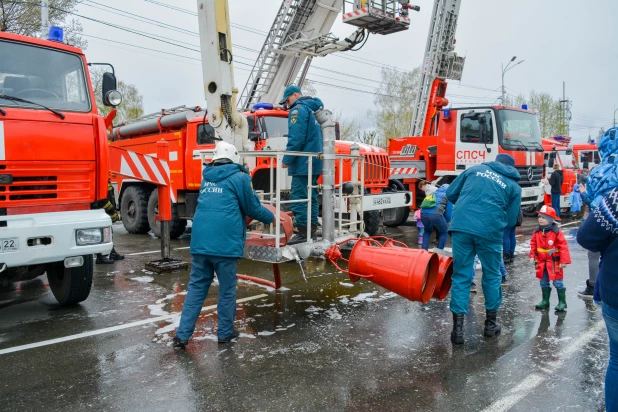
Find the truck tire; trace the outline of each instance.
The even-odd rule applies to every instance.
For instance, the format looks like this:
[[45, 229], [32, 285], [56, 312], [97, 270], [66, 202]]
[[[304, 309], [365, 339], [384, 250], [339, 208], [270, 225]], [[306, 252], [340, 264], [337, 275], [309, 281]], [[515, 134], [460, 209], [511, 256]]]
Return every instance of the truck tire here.
[[[410, 212], [410, 207], [402, 207], [397, 209], [396, 214], [396, 218], [391, 221], [384, 221], [384, 225], [390, 227], [395, 227], [399, 226], [403, 224], [408, 220]], [[405, 186], [400, 181], [396, 180], [389, 180], [389, 185], [386, 190], [393, 192], [406, 191]]]
[[372, 211], [367, 211], [363, 213], [363, 219], [365, 227], [365, 231], [369, 236], [373, 236], [377, 234], [380, 226], [380, 210], [374, 210]]
[[[153, 190], [148, 201], [148, 219], [149, 227], [155, 236], [160, 237], [161, 235], [161, 226], [160, 222], [155, 223], [155, 216], [158, 212], [158, 190]], [[186, 229], [187, 221], [179, 218], [176, 205], [172, 203], [172, 218], [170, 230], [170, 239], [176, 239], [182, 235]]]
[[526, 217], [536, 217], [538, 212], [542, 206], [543, 204], [541, 203], [537, 205], [527, 205], [521, 208], [522, 210], [522, 214]]
[[129, 233], [136, 234], [144, 234], [149, 232], [150, 228], [148, 220], [148, 201], [152, 188], [149, 188], [141, 186], [130, 186], [125, 191], [122, 196], [120, 208], [121, 218], [124, 226]]
[[56, 262], [48, 264], [45, 266], [51, 291], [58, 302], [62, 305], [72, 305], [84, 301], [88, 297], [91, 290], [93, 277], [93, 255], [86, 255], [81, 257], [83, 257], [84, 263], [81, 267], [69, 268], [64, 268], [64, 262]]

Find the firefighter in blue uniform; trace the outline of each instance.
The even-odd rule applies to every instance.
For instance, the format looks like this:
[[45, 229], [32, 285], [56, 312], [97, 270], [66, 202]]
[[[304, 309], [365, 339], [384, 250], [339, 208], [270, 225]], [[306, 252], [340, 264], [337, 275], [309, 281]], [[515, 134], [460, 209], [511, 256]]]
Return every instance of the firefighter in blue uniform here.
[[517, 182], [521, 177], [514, 165], [514, 158], [507, 154], [498, 154], [495, 161], [485, 163], [469, 168], [455, 179], [446, 191], [446, 196], [455, 206], [449, 230], [452, 235], [453, 257], [454, 271], [452, 277], [452, 283], [450, 307], [454, 321], [451, 339], [455, 344], [464, 344], [463, 329], [464, 315], [468, 313], [468, 308], [472, 279], [470, 275], [474, 270], [474, 256], [478, 255], [483, 269], [482, 286], [485, 299], [486, 315], [484, 335], [490, 337], [500, 333], [501, 327], [496, 321], [497, 312], [502, 300], [500, 265], [502, 258], [502, 242], [504, 229], [516, 225], [521, 203], [521, 189]]
[[[323, 108], [323, 103], [319, 98], [306, 96], [302, 96], [301, 90], [298, 86], [290, 85], [285, 89], [283, 97], [279, 103], [289, 108], [288, 123], [288, 140], [286, 150], [292, 151], [322, 153], [323, 149], [323, 144], [321, 128], [313, 113]], [[308, 182], [313, 186], [317, 186], [317, 181], [322, 172], [322, 160], [312, 157], [312, 175], [308, 176], [309, 157], [285, 155], [282, 160], [282, 167], [288, 169], [288, 175], [292, 176], [291, 191], [291, 200], [308, 199]], [[311, 195], [311, 212], [310, 221], [307, 215], [307, 203], [293, 203], [289, 205], [294, 215], [296, 227], [299, 233], [289, 240], [288, 244], [294, 244], [306, 242], [307, 226], [310, 225], [312, 238], [315, 237], [318, 224], [318, 190], [314, 188]]]
[[226, 343], [238, 337], [239, 333], [234, 328], [234, 319], [236, 311], [237, 260], [243, 257], [244, 246], [246, 237], [246, 216], [270, 225], [274, 220], [274, 214], [262, 206], [251, 185], [251, 179], [246, 169], [240, 165], [238, 152], [232, 144], [219, 141], [214, 152], [213, 162], [204, 169], [198, 200], [198, 205], [194, 216], [190, 250], [192, 257], [192, 265], [187, 295], [183, 307], [180, 323], [173, 341], [174, 348], [184, 348], [193, 333], [205, 299], [216, 272], [219, 283], [219, 297], [217, 306], [218, 320], [218, 343]]

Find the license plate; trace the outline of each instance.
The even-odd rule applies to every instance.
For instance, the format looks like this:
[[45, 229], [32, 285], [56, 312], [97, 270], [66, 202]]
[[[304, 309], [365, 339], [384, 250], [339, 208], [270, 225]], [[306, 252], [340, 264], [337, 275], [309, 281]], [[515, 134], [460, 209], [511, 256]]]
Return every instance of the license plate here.
[[18, 238], [9, 238], [7, 239], [0, 239], [1, 252], [11, 252], [18, 251], [19, 247]]
[[380, 205], [391, 204], [391, 199], [389, 198], [374, 198], [373, 201], [373, 205]]
[[13, 183], [13, 178], [11, 174], [0, 174], [0, 184], [4, 185]]
[[526, 190], [524, 196], [526, 197], [533, 196], [535, 193], [535, 191], [533, 190]]

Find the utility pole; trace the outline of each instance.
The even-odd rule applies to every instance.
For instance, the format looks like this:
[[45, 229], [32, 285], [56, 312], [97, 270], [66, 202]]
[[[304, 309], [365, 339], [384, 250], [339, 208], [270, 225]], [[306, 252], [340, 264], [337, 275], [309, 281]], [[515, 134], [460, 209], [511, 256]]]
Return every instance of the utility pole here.
[[561, 114], [561, 131], [564, 136], [569, 136], [569, 125], [571, 118], [571, 103], [566, 97], [566, 82], [563, 81], [563, 99], [559, 101], [562, 107]]
[[616, 113], [618, 110], [615, 105], [614, 107], [615, 111], [614, 109], [613, 123], [613, 127], [616, 127], [617, 126], [616, 119]]
[[46, 39], [49, 31], [49, 27], [48, 6], [48, 0], [41, 0], [41, 31], [40, 35], [42, 39]]
[[505, 98], [506, 92], [504, 84], [504, 78], [505, 74], [507, 71], [524, 62], [524, 60], [522, 60], [517, 63], [509, 68], [512, 62], [516, 61], [516, 56], [513, 56], [513, 57], [509, 62], [505, 68], [503, 64], [502, 65], [502, 78], [501, 99], [501, 105], [504, 106], [505, 104]]

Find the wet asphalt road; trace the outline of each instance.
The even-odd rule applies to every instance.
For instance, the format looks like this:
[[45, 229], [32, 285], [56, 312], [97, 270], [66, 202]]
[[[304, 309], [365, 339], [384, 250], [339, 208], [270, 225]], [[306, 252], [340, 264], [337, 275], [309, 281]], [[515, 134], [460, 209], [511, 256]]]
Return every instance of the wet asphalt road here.
[[[607, 336], [599, 309], [576, 296], [587, 276], [587, 254], [574, 242], [576, 224], [565, 227], [574, 263], [566, 269], [568, 312], [561, 314], [534, 310], [541, 292], [527, 256], [529, 238], [536, 220], [528, 218], [519, 230], [516, 262], [509, 268], [509, 284], [504, 287], [504, 302], [498, 317], [504, 329], [498, 338], [482, 338], [484, 312], [482, 291], [471, 295], [471, 308], [465, 324], [466, 345], [453, 348], [449, 339], [452, 321], [447, 299], [425, 305], [409, 301], [364, 280], [354, 284], [323, 260], [306, 261], [307, 283], [296, 264], [282, 264], [284, 291], [275, 292], [253, 284], [239, 283], [238, 298], [252, 298], [237, 305], [237, 328], [243, 333], [236, 344], [216, 345], [216, 311], [204, 310], [187, 351], [174, 351], [171, 347], [175, 318], [6, 354], [1, 350], [134, 322], [181, 311], [189, 272], [157, 275], [143, 272], [145, 262], [157, 258], [158, 254], [134, 254], [157, 250], [160, 242], [147, 235], [129, 235], [120, 227], [115, 230], [116, 249], [128, 256], [117, 264], [96, 266], [93, 290], [87, 301], [71, 309], [57, 306], [43, 278], [0, 293], [0, 405], [2, 410], [140, 410], [151, 411], [246, 410], [347, 410], [500, 411], [603, 410], [603, 381], [608, 358]], [[238, 272], [272, 280], [270, 265], [241, 261]], [[412, 226], [388, 230], [399, 239], [414, 245], [417, 230]], [[189, 233], [172, 243], [176, 256], [188, 260]], [[213, 285], [204, 306], [216, 303], [217, 284]], [[551, 308], [558, 302], [554, 291]]]

